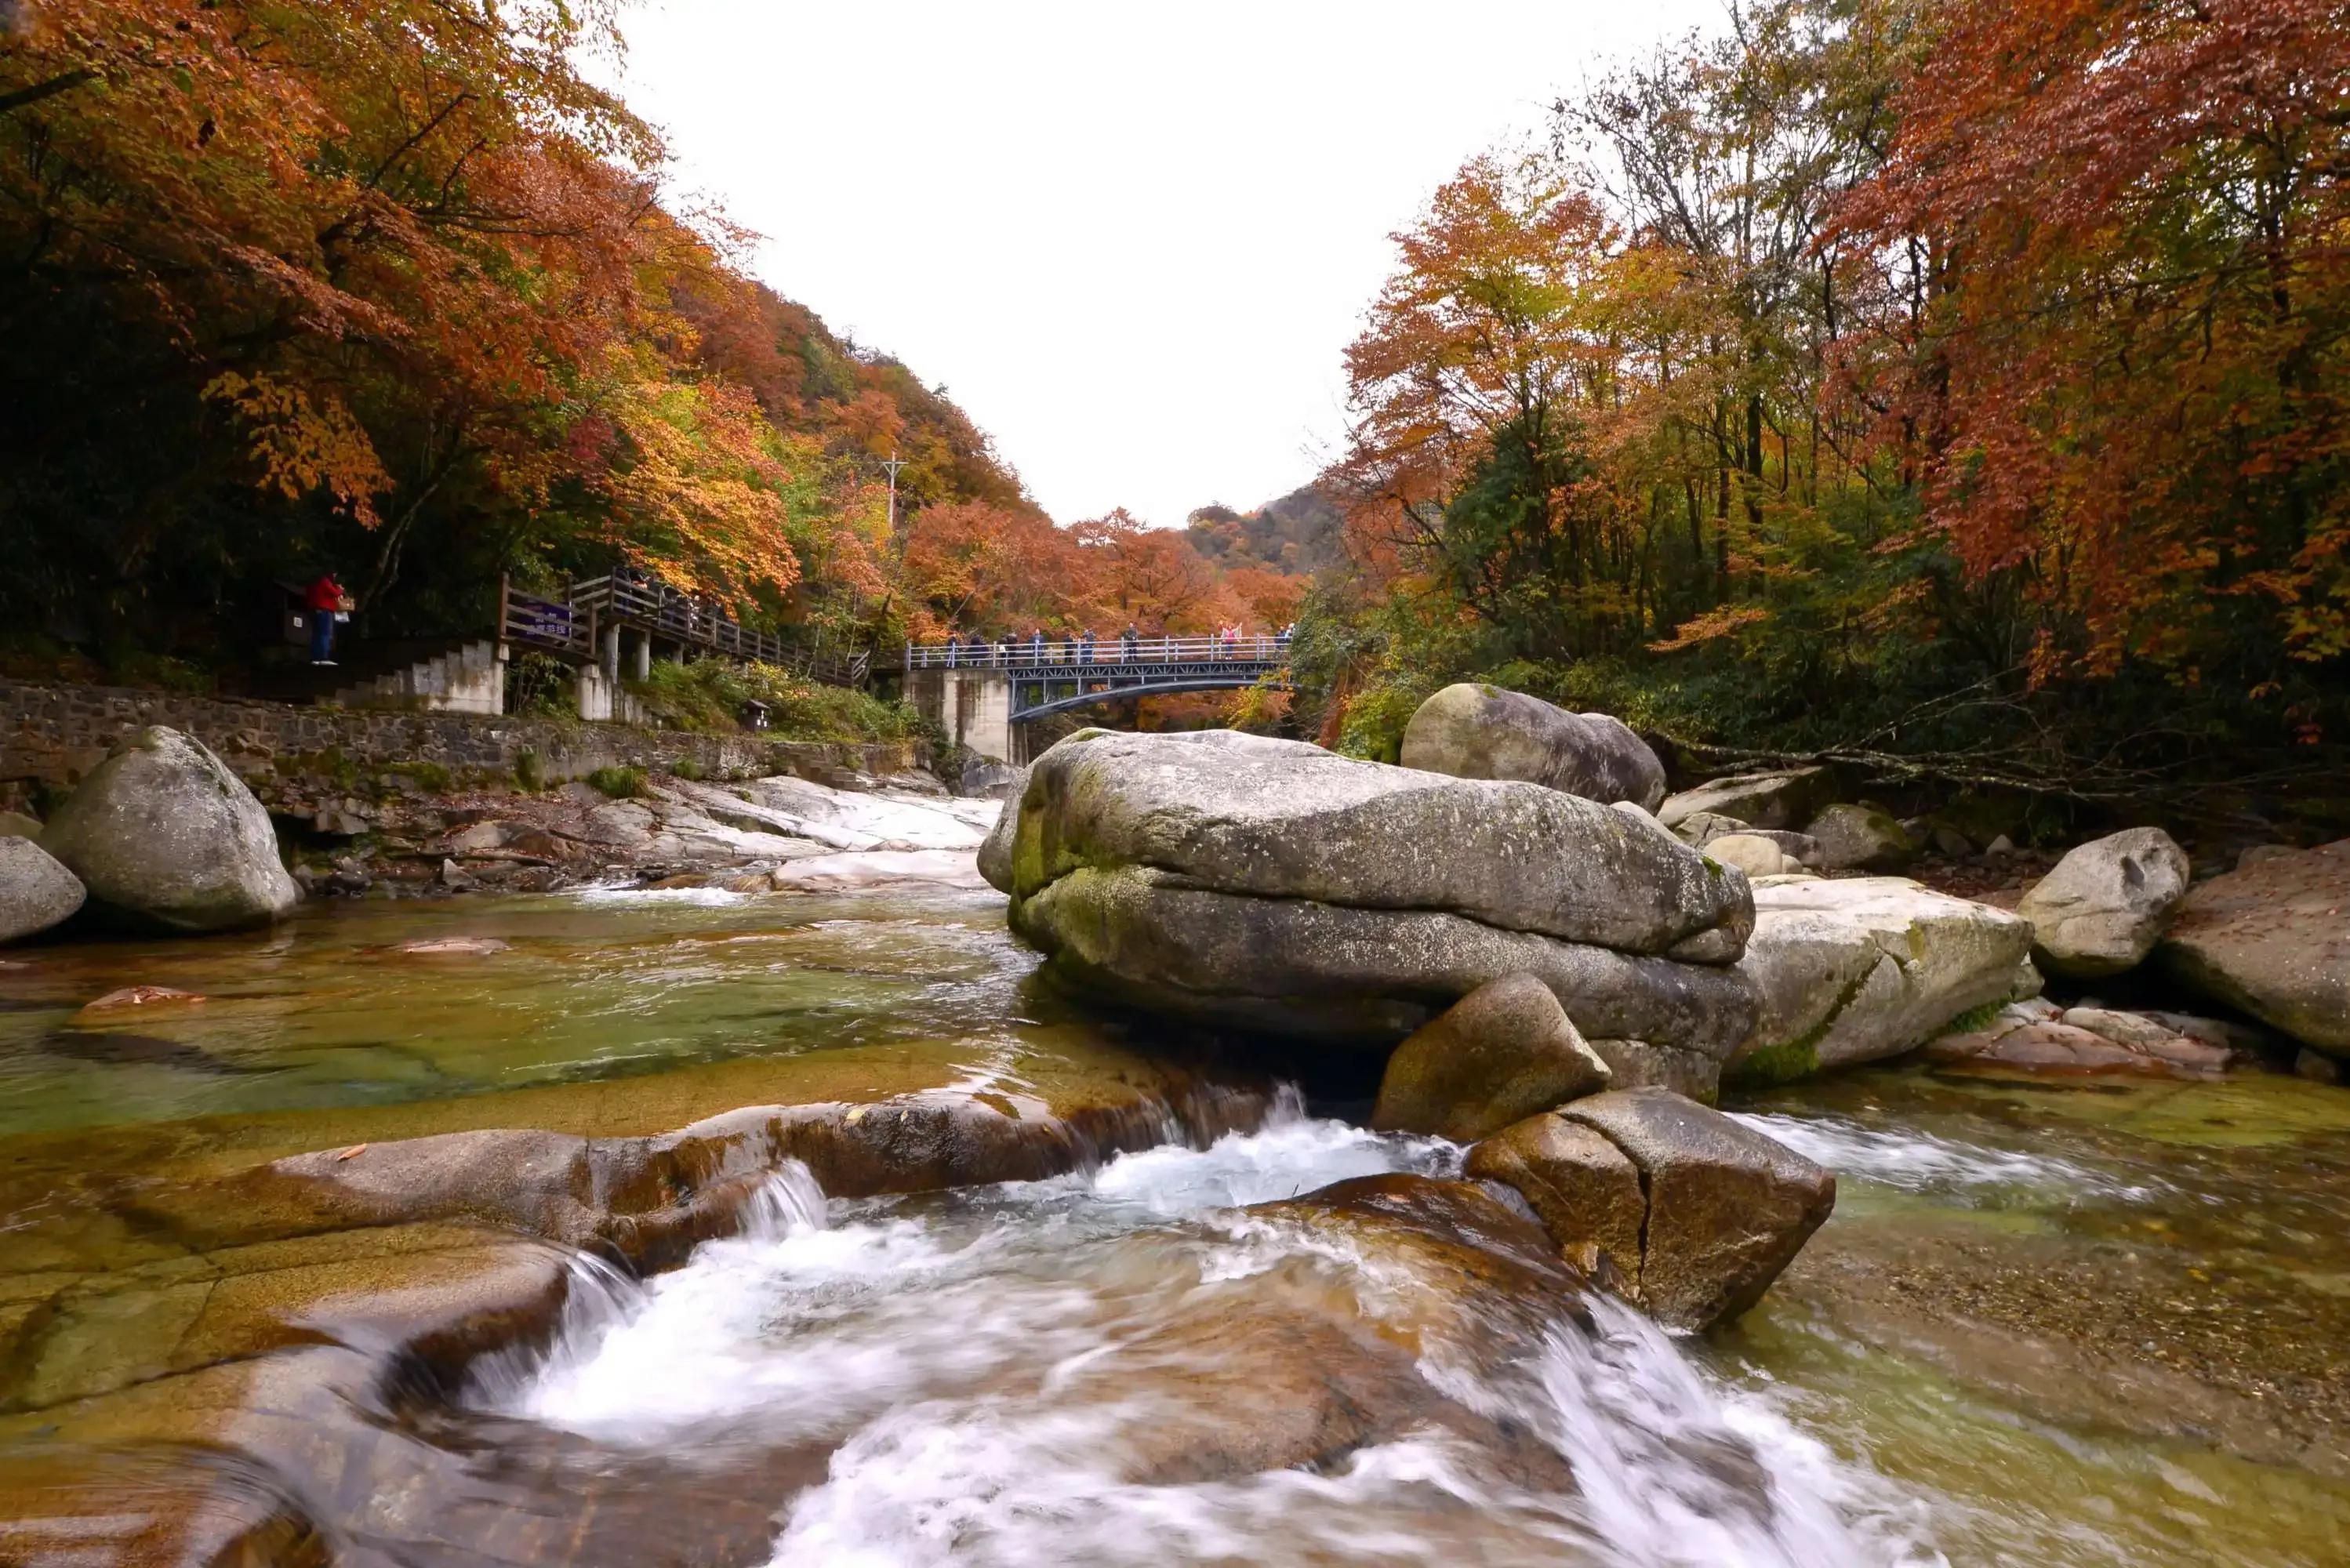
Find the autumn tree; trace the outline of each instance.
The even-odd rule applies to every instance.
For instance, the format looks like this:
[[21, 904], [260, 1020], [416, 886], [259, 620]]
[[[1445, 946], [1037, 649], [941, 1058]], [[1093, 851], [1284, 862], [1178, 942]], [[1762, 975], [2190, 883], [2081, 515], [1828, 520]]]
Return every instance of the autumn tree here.
[[2350, 653], [2350, 422], [2344, 396], [2350, 286], [2350, 18], [2326, 0], [2217, 0], [2211, 4], [2039, 0], [2028, 5], [1961, 4], [1941, 18], [1929, 58], [1905, 82], [1887, 163], [1841, 206], [1837, 239], [1877, 252], [1928, 255], [1917, 341], [1874, 363], [1888, 428], [1918, 469], [1929, 519], [1977, 580], [2009, 579], [2031, 606], [2033, 678], [2110, 677], [2131, 660], [2268, 696]]

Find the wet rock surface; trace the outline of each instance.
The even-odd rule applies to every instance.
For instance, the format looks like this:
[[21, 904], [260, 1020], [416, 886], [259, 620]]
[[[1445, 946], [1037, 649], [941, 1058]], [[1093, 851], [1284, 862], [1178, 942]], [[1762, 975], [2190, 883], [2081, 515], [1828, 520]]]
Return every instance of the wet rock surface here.
[[1611, 1071], [1584, 1041], [1549, 988], [1536, 976], [1522, 971], [1487, 981], [1408, 1037], [1388, 1056], [1369, 1125], [1376, 1129], [1436, 1135], [1466, 1145], [1529, 1116], [1607, 1086]]
[[1774, 1140], [1670, 1091], [1652, 1088], [1606, 1093], [1563, 1106], [1558, 1116], [1603, 1136], [1637, 1168], [1646, 1206], [1636, 1276], [1642, 1303], [1660, 1322], [1698, 1329], [1734, 1316], [1751, 1308], [1833, 1210], [1835, 1198], [1835, 1176]]
[[1665, 771], [1652, 751], [1629, 727], [1607, 713], [1574, 713], [1532, 696], [1488, 685], [1462, 682], [1441, 689], [1420, 705], [1406, 726], [1399, 757], [1402, 766], [1464, 778], [1525, 781], [1605, 804], [1626, 800], [1653, 812], [1666, 796]]
[[1503, 1183], [1526, 1199], [1557, 1251], [1590, 1270], [1597, 1266], [1587, 1248], [1604, 1254], [1637, 1292], [1648, 1207], [1638, 1168], [1602, 1133], [1549, 1111], [1528, 1117], [1478, 1143], [1468, 1154], [1463, 1173], [1471, 1179]]

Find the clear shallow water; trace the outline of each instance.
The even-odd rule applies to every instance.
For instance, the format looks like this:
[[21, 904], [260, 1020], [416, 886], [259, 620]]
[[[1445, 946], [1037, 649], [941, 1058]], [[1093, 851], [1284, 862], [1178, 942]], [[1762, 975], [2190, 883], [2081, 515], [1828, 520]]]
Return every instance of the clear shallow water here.
[[[591, 890], [531, 898], [309, 905], [273, 932], [247, 937], [36, 946], [8, 950], [0, 968], [0, 1134], [268, 1111], [441, 1100], [518, 1087], [650, 1075], [693, 1064], [962, 1036], [1010, 1027], [1028, 1016], [1018, 984], [1034, 964], [1003, 933], [1001, 898], [935, 889], [754, 898], [708, 889]], [[166, 986], [205, 1001], [82, 1012], [102, 994], [128, 985]], [[408, 943], [472, 937], [507, 944], [502, 951], [428, 954], [401, 951]]]
[[[608, 1512], [637, 1511], [661, 1548], [627, 1562], [1561, 1562], [2340, 1564], [2350, 1558], [2350, 1094], [2262, 1075], [2208, 1085], [1997, 1084], [1885, 1068], [1797, 1085], [1738, 1109], [1841, 1174], [1838, 1213], [1756, 1313], [1706, 1340], [1672, 1340], [1603, 1302], [1587, 1334], [1558, 1301], [1519, 1301], [1492, 1322], [1440, 1308], [1462, 1293], [1439, 1260], [1342, 1228], [1232, 1211], [1376, 1170], [1445, 1170], [1454, 1154], [1305, 1118], [1205, 1151], [1167, 1147], [1052, 1182], [885, 1203], [833, 1203], [780, 1179], [760, 1228], [645, 1284], [599, 1273], [552, 1361], [488, 1365], [458, 1435], [506, 1466], [558, 1449]], [[1074, 1015], [1028, 984], [1033, 967], [987, 895], [887, 891], [704, 901], [646, 895], [315, 909], [266, 937], [10, 950], [0, 971], [0, 1282], [40, 1291], [43, 1269], [110, 1269], [156, 1256], [152, 1238], [86, 1227], [36, 1259], [24, 1240], [76, 1209], [68, 1179], [168, 1179], [173, 1163], [487, 1126], [658, 1132], [729, 1105], [894, 1092], [985, 1079], [1006, 1089], [1119, 1069], [1115, 1054], [1160, 1043]], [[47, 1333], [85, 1360], [132, 1328], [172, 1345], [203, 1288], [159, 1281], [152, 1303], [59, 1314]], [[76, 1020], [100, 992], [144, 982], [204, 992], [200, 1009]], [[569, 1490], [500, 1474], [470, 1505], [563, 1517]], [[401, 955], [403, 943], [463, 934], [511, 944], [484, 956]], [[721, 1501], [749, 1516], [723, 1544], [712, 1522]]]
[[[1346, 1179], [1393, 1171], [1451, 1174], [1459, 1151], [1440, 1142], [1380, 1137], [1291, 1111], [1260, 1132], [1119, 1158], [1096, 1172], [933, 1199], [826, 1205], [803, 1178], [753, 1235], [705, 1245], [686, 1267], [639, 1287], [592, 1291], [543, 1365], [486, 1368], [474, 1395], [484, 1406], [612, 1443], [669, 1451], [821, 1443], [831, 1454], [820, 1481], [778, 1504], [775, 1563], [1309, 1563], [1345, 1562], [1835, 1564], [1940, 1561], [1921, 1538], [1922, 1511], [1753, 1398], [1701, 1371], [1642, 1317], [1605, 1303], [1587, 1331], [1559, 1300], [1530, 1302], [1534, 1332], [1499, 1344], [1412, 1329], [1444, 1282], [1377, 1239], [1232, 1207], [1284, 1199]], [[1287, 1420], [1299, 1397], [1295, 1368], [1267, 1363], [1298, 1314], [1336, 1325], [1336, 1355], [1354, 1355], [1353, 1334], [1410, 1337], [1404, 1376], [1421, 1384], [1389, 1432], [1263, 1473], [1186, 1474]], [[1569, 1488], [1526, 1484], [1508, 1444], [1481, 1439], [1484, 1422], [1501, 1422], [1573, 1473]], [[1481, 1417], [1464, 1431], [1431, 1425], [1419, 1405]]]

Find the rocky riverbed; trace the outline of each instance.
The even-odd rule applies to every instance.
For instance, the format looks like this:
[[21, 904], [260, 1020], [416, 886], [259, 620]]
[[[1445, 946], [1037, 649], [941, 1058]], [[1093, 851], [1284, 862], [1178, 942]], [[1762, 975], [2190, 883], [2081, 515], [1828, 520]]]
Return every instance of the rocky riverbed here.
[[[429, 802], [372, 872], [420, 898], [308, 898], [270, 924], [216, 918], [220, 898], [276, 902], [235, 790], [162, 739], [132, 749], [229, 826], [128, 864], [44, 833], [92, 910], [0, 960], [0, 1542], [33, 1561], [324, 1563], [884, 1562], [2330, 1563], [2350, 1517], [2350, 1395], [2328, 1350], [2349, 1326], [2350, 1095], [2285, 1070], [2325, 1013], [2328, 850], [2164, 885], [2165, 840], [2084, 845], [2005, 909], [1884, 874], [1875, 812], [1837, 815], [1809, 775], [1721, 782], [1651, 813], [1643, 769], [1544, 767], [1634, 795], [1592, 802], [1534, 781], [1382, 768], [1248, 737], [1077, 737], [1047, 757], [1003, 813], [900, 777], [856, 791], [787, 777]], [[136, 820], [146, 784], [71, 803], [64, 821]], [[1539, 742], [1638, 744], [1621, 726], [1543, 722]], [[1526, 764], [1526, 745], [1463, 752], [1482, 774]], [[1523, 702], [1457, 707], [1528, 723]]]

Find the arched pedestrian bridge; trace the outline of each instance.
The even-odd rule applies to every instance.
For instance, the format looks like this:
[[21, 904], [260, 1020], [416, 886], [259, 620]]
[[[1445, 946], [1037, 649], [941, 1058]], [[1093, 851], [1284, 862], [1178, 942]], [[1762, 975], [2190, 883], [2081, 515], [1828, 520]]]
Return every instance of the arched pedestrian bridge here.
[[905, 697], [914, 707], [972, 751], [1021, 763], [1028, 761], [1025, 730], [1031, 721], [1119, 699], [1253, 687], [1266, 681], [1287, 688], [1287, 638], [1251, 634], [1237, 638], [1198, 637], [1094, 640], [1031, 639], [905, 645]]

